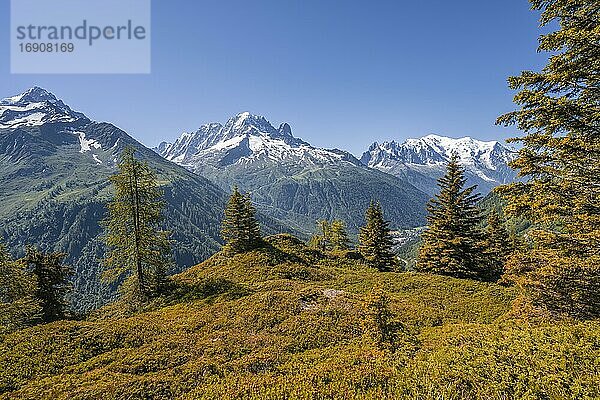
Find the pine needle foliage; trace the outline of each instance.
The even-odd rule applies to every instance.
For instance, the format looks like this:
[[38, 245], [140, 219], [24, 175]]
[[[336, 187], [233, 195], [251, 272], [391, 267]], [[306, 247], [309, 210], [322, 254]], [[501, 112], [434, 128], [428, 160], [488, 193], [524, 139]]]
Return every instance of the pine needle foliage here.
[[466, 181], [463, 168], [459, 163], [458, 156], [454, 153], [448, 163], [446, 174], [438, 180], [439, 192], [428, 204], [428, 226], [422, 235], [422, 244], [420, 248], [416, 267], [418, 271], [457, 277], [483, 280], [487, 274], [482, 266], [481, 243], [483, 236], [479, 226], [482, 221], [482, 217], [477, 204], [481, 199], [480, 195], [475, 192], [477, 186], [465, 187]]
[[135, 149], [128, 147], [123, 152], [118, 166], [119, 172], [109, 178], [115, 189], [115, 195], [108, 205], [108, 216], [104, 222], [105, 232], [104, 239], [108, 249], [105, 261], [106, 269], [104, 277], [111, 282], [122, 281], [127, 275], [134, 278], [133, 289], [142, 301], [158, 296], [166, 290], [167, 272], [172, 263], [171, 252], [170, 233], [161, 229], [162, 215], [165, 205], [162, 192], [159, 187], [156, 176], [146, 163], [135, 158]]
[[359, 251], [370, 266], [383, 272], [392, 271], [397, 267], [397, 260], [393, 250], [393, 239], [391, 235], [391, 230], [389, 226], [389, 221], [385, 220], [382, 208], [380, 203], [372, 201], [365, 214], [366, 225], [360, 228], [359, 239]]
[[308, 243], [309, 247], [322, 251], [327, 251], [331, 249], [331, 246], [329, 242], [330, 233], [330, 225], [329, 221], [325, 220], [318, 220], [316, 223], [317, 232], [312, 235]]
[[535, 223], [535, 228], [527, 233], [527, 247], [511, 258], [507, 267], [507, 277], [520, 286], [524, 294], [538, 309], [579, 318], [600, 317], [600, 12], [598, 1], [531, 0], [532, 10], [541, 11], [541, 25], [558, 28], [540, 37], [538, 51], [550, 53], [547, 63], [540, 72], [526, 71], [508, 80], [511, 89], [518, 91], [514, 101], [520, 108], [498, 118], [498, 125], [515, 126], [523, 132], [522, 136], [511, 139], [521, 145], [517, 158], [512, 165], [525, 180], [503, 187], [499, 191], [507, 201], [507, 212], [512, 215], [523, 215]]
[[312, 236], [309, 242], [310, 247], [324, 251], [342, 251], [349, 250], [351, 244], [345, 223], [341, 220], [334, 220], [330, 222], [326, 220], [319, 220], [317, 223], [317, 228], [318, 232]]
[[35, 247], [29, 246], [26, 250], [26, 256], [20, 261], [26, 270], [35, 276], [35, 290], [34, 295], [40, 305], [41, 309], [40, 319], [43, 323], [47, 323], [64, 319], [68, 317], [68, 301], [67, 297], [72, 288], [70, 280], [74, 272], [72, 268], [62, 263], [67, 254], [58, 252], [46, 253], [42, 252]]
[[349, 250], [350, 248], [351, 241], [350, 241], [346, 225], [343, 220], [333, 220], [330, 226], [330, 233], [332, 248], [335, 251], [342, 251]]
[[484, 233], [484, 237], [482, 245], [485, 265], [485, 274], [484, 278], [489, 281], [498, 281], [504, 272], [504, 267], [513, 250], [513, 241], [514, 241], [497, 212], [493, 209], [487, 217], [487, 224]]
[[261, 247], [264, 243], [261, 235], [259, 222], [256, 217], [256, 211], [253, 205], [249, 194], [242, 194], [235, 186], [224, 211], [225, 218], [222, 223], [221, 236], [225, 243], [223, 250], [228, 253], [235, 254], [246, 252]]
[[13, 260], [3, 244], [0, 243], [0, 334], [11, 332], [25, 327], [31, 325], [34, 321], [38, 320], [41, 314], [41, 308], [39, 300], [35, 296], [36, 284], [34, 276], [25, 270], [23, 263], [17, 262]]

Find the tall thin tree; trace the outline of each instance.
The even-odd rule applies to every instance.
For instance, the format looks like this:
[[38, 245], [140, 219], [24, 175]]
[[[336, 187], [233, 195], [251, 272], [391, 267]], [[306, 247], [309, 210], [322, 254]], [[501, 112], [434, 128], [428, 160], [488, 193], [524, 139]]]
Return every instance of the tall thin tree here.
[[39, 301], [35, 296], [36, 286], [35, 276], [25, 270], [25, 265], [21, 262], [17, 262], [13, 260], [3, 244], [0, 243], [0, 333], [7, 333], [28, 326], [40, 318], [42, 309]]
[[484, 238], [482, 244], [483, 258], [485, 265], [483, 279], [490, 281], [498, 281], [504, 272], [505, 265], [513, 250], [513, 239], [506, 228], [504, 223], [496, 211], [491, 211], [487, 218], [487, 224], [484, 233]]
[[330, 233], [331, 225], [328, 220], [322, 219], [318, 220], [316, 224], [317, 232], [311, 236], [309, 243], [310, 247], [323, 251], [327, 251], [331, 249], [330, 238]]
[[351, 244], [346, 226], [343, 220], [334, 220], [330, 225], [330, 238], [332, 249], [338, 251], [342, 251], [350, 249], [350, 244]]
[[119, 172], [109, 178], [115, 189], [115, 195], [108, 205], [108, 216], [104, 222], [105, 232], [105, 243], [109, 246], [105, 262], [106, 267], [105, 276], [109, 281], [116, 281], [127, 275], [133, 275], [135, 292], [144, 300], [160, 295], [165, 290], [167, 270], [172, 263], [170, 238], [170, 233], [161, 229], [162, 215], [165, 203], [155, 175], [148, 165], [135, 157], [135, 149], [128, 147], [124, 150], [118, 165]]
[[350, 241], [345, 224], [342, 220], [334, 220], [330, 222], [327, 220], [319, 220], [317, 223], [317, 232], [311, 238], [309, 242], [309, 246], [323, 251], [339, 251], [348, 250], [350, 247]]

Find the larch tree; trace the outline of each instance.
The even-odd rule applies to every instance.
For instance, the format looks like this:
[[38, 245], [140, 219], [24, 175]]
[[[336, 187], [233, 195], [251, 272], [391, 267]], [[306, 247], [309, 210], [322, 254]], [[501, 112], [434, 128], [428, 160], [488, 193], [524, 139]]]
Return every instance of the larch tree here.
[[316, 224], [317, 232], [313, 235], [311, 237], [309, 241], [309, 247], [323, 251], [327, 251], [331, 249], [330, 237], [331, 225], [328, 220], [318, 220]]
[[128, 146], [123, 152], [118, 166], [119, 172], [109, 178], [115, 189], [114, 196], [108, 205], [108, 215], [103, 224], [105, 228], [104, 239], [108, 249], [105, 261], [106, 268], [105, 277], [110, 281], [119, 281], [128, 276], [133, 280], [133, 290], [142, 302], [158, 296], [166, 290], [168, 268], [172, 265], [171, 244], [169, 238], [170, 232], [161, 229], [162, 215], [165, 205], [162, 192], [159, 187], [156, 176], [146, 163], [136, 159], [134, 149]]
[[26, 271], [23, 263], [14, 261], [4, 246], [0, 242], [0, 334], [7, 333], [23, 328], [32, 324], [41, 317], [41, 310], [40, 301], [35, 297], [36, 285], [35, 277]]
[[541, 11], [541, 25], [554, 29], [540, 37], [538, 51], [549, 53], [548, 63], [539, 71], [524, 71], [518, 76], [509, 78], [509, 87], [518, 92], [514, 99], [519, 108], [500, 117], [497, 123], [508, 126], [515, 126], [523, 132], [522, 136], [511, 139], [521, 145], [518, 156], [512, 165], [524, 179], [499, 190], [507, 201], [507, 214], [525, 216], [535, 224], [526, 236], [526, 247], [516, 252], [509, 260], [506, 273], [507, 279], [517, 284], [522, 290], [523, 298], [536, 309], [555, 315], [560, 314], [582, 319], [600, 317], [600, 7], [597, 1], [531, 0], [532, 10]]
[[67, 297], [72, 288], [70, 279], [74, 272], [72, 268], [63, 263], [66, 254], [53, 252], [49, 253], [40, 252], [36, 247], [27, 247], [25, 257], [18, 262], [23, 264], [24, 269], [35, 276], [35, 287], [34, 296], [39, 302], [41, 309], [40, 319], [44, 323], [51, 322], [67, 318], [68, 309], [68, 301]]
[[309, 242], [309, 246], [324, 251], [342, 251], [350, 249], [350, 241], [345, 224], [342, 220], [335, 220], [331, 222], [324, 220], [319, 220], [317, 223], [317, 228], [318, 232], [312, 236]]
[[256, 211], [248, 194], [242, 194], [236, 186], [233, 191], [225, 208], [221, 231], [221, 236], [225, 243], [223, 250], [229, 253], [234, 254], [245, 252], [262, 246], [264, 243], [261, 235], [259, 222], [256, 217]]
[[358, 250], [370, 266], [383, 272], [388, 271], [393, 271], [397, 265], [397, 260], [393, 250], [393, 239], [389, 226], [389, 222], [384, 219], [383, 211], [380, 204], [372, 201], [365, 214], [366, 224], [360, 228]]
[[483, 273], [485, 274], [484, 279], [490, 281], [498, 281], [504, 272], [504, 267], [513, 250], [513, 239], [506, 228], [504, 223], [496, 211], [491, 211], [487, 218], [487, 224], [484, 233], [484, 238], [482, 244], [482, 248], [485, 266]]
[[330, 239], [332, 250], [337, 251], [344, 251], [350, 249], [350, 241], [348, 233], [344, 221], [340, 220], [334, 220], [330, 225]]
[[422, 244], [419, 251], [416, 267], [418, 271], [451, 276], [459, 278], [484, 279], [485, 275], [481, 249], [482, 233], [479, 226], [483, 218], [477, 205], [482, 196], [475, 192], [476, 186], [465, 187], [466, 181], [463, 168], [459, 164], [458, 156], [453, 154], [447, 165], [447, 170], [444, 176], [438, 180], [439, 192], [428, 204], [427, 209], [429, 214], [427, 218], [428, 224], [427, 228], [422, 235]]

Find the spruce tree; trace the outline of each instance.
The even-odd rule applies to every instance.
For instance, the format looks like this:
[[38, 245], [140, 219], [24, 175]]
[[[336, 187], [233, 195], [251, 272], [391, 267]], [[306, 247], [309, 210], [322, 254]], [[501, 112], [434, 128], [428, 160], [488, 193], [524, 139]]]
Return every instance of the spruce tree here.
[[35, 276], [36, 288], [34, 294], [39, 302], [41, 309], [41, 314], [40, 318], [42, 322], [47, 323], [67, 318], [67, 307], [68, 305], [67, 296], [72, 288], [70, 281], [69, 281], [74, 272], [72, 268], [63, 264], [66, 254], [62, 253], [44, 253], [33, 247], [27, 247], [25, 256], [21, 261], [24, 265], [27, 271], [29, 271]]
[[242, 194], [236, 186], [233, 191], [226, 206], [224, 213], [225, 217], [222, 223], [221, 236], [225, 243], [223, 250], [230, 253], [235, 254], [245, 252], [262, 246], [263, 242], [260, 230], [259, 222], [256, 218], [256, 210], [252, 204], [250, 196]]
[[506, 278], [519, 285], [526, 299], [538, 309], [580, 318], [600, 317], [600, 73], [600, 6], [594, 1], [531, 0], [532, 9], [541, 11], [541, 25], [557, 29], [539, 37], [539, 51], [550, 53], [548, 61], [541, 71], [525, 71], [519, 76], [509, 78], [509, 86], [518, 92], [514, 100], [520, 108], [497, 119], [499, 124], [517, 126], [525, 134], [512, 140], [521, 144], [517, 159], [512, 164], [524, 179], [500, 190], [507, 201], [507, 212], [512, 215], [524, 215], [534, 223], [534, 228], [527, 233], [526, 240], [528, 247], [515, 253], [507, 265]]
[[36, 285], [35, 277], [26, 271], [23, 263], [13, 261], [5, 247], [0, 242], [0, 334], [7, 333], [23, 328], [38, 320], [41, 315], [41, 309], [39, 300], [35, 297]]
[[109, 178], [115, 189], [115, 195], [108, 205], [108, 215], [103, 224], [105, 228], [105, 240], [108, 250], [105, 260], [106, 269], [105, 276], [109, 281], [117, 281], [127, 276], [132, 276], [134, 292], [143, 301], [158, 296], [165, 290], [167, 281], [166, 274], [172, 262], [169, 232], [159, 229], [163, 219], [162, 214], [165, 204], [162, 198], [163, 194], [159, 187], [156, 176], [146, 163], [136, 159], [134, 149], [128, 146], [123, 152], [118, 166], [119, 172]]
[[359, 250], [362, 255], [370, 266], [377, 269], [381, 272], [394, 270], [397, 264], [396, 258], [393, 251], [393, 240], [389, 226], [389, 222], [384, 219], [383, 211], [380, 204], [372, 201], [366, 212], [365, 216], [366, 224], [360, 228], [359, 241]]
[[463, 168], [459, 164], [457, 155], [453, 154], [447, 166], [446, 174], [438, 180], [439, 192], [428, 204], [428, 225], [422, 236], [422, 244], [420, 248], [416, 267], [418, 271], [451, 276], [459, 278], [485, 279], [484, 267], [481, 252], [482, 231], [478, 228], [482, 219], [477, 204], [481, 198], [480, 194], [474, 193], [476, 186], [464, 188], [466, 181]]

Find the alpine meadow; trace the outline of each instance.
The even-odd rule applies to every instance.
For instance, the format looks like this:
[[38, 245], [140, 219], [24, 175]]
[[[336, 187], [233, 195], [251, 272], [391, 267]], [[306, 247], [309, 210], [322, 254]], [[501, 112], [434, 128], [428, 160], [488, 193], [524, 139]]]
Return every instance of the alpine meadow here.
[[[456, 108], [441, 98], [450, 86], [422, 88], [432, 93], [413, 95], [410, 80], [435, 79], [435, 74], [470, 62], [469, 77], [499, 84], [493, 65], [477, 59], [444, 61], [438, 40], [456, 48], [495, 39], [490, 32], [453, 34], [434, 5], [406, 5], [406, 16], [383, 15], [399, 6], [386, 1], [376, 5], [357, 0], [335, 6], [307, 2], [295, 5], [266, 1], [252, 6], [206, 5], [206, 14], [179, 0], [178, 11], [153, 2], [153, 71], [146, 75], [36, 75], [81, 95], [82, 109], [101, 108], [97, 115], [111, 115], [117, 102], [126, 108], [128, 129], [90, 118], [36, 83], [20, 94], [0, 100], [0, 399], [131, 400], [253, 399], [578, 400], [600, 399], [600, 2], [596, 0], [529, 0], [529, 14], [513, 18], [516, 32], [535, 31], [540, 66], [508, 78], [509, 109], [498, 106], [488, 130], [507, 133], [507, 140], [491, 140], [483, 134], [458, 138], [435, 134], [395, 139], [373, 137], [388, 119], [399, 121], [401, 117], [372, 111], [400, 95], [427, 104], [428, 112], [419, 116], [416, 105], [401, 110], [402, 118], [454, 126], [460, 118], [478, 125], [477, 112], [500, 103], [476, 98], [479, 88], [466, 90], [480, 109], [461, 108], [461, 93], [456, 92]], [[197, 114], [206, 109], [262, 104], [267, 98], [273, 109], [297, 121], [293, 135], [291, 123], [273, 124], [264, 117], [245, 111], [173, 137], [160, 130], [197, 123]], [[491, 8], [518, 15], [514, 4], [479, 5], [463, 0], [440, 6], [455, 25], [466, 24], [457, 14], [469, 9], [475, 19]], [[179, 52], [185, 43], [171, 42], [168, 29], [196, 32], [186, 51], [202, 53], [202, 59], [178, 53], [175, 64], [164, 56], [166, 42]], [[410, 51], [414, 45], [398, 41], [396, 24], [420, 25], [412, 40], [428, 50], [398, 59], [388, 53]], [[302, 43], [313, 40], [309, 51], [321, 51], [318, 62], [280, 52], [282, 48], [306, 51]], [[302, 105], [315, 112], [315, 121], [300, 121], [285, 102]], [[130, 136], [133, 118], [143, 119], [145, 130], [157, 134], [151, 139]], [[348, 146], [364, 146], [362, 153], [312, 144], [335, 139]], [[421, 75], [387, 74], [387, 63], [420, 70]], [[341, 67], [364, 72], [358, 92]], [[498, 47], [498, 52], [521, 54], [521, 38]], [[347, 58], [352, 46], [364, 47], [353, 66]], [[225, 38], [241, 46], [227, 49], [209, 45]], [[254, 74], [247, 88], [234, 88], [234, 80]], [[146, 82], [156, 90], [182, 95], [147, 96]], [[335, 125], [350, 120], [366, 141], [355, 141], [350, 125]], [[441, 61], [435, 66], [420, 64], [435, 51]], [[123, 87], [119, 94], [103, 94], [102, 85]], [[31, 80], [32, 75], [6, 74], [17, 82]], [[291, 87], [297, 89], [280, 102], [277, 93]], [[432, 108], [450, 109], [447, 123]], [[359, 31], [364, 41], [341, 38]], [[209, 96], [212, 79], [222, 94]], [[215, 38], [199, 35], [195, 29], [209, 29]], [[189, 27], [188, 11], [202, 27]], [[251, 42], [257, 35], [269, 41], [260, 45]], [[374, 94], [382, 78], [385, 90]], [[320, 86], [310, 81], [326, 75]], [[523, 31], [515, 27], [529, 17]], [[392, 80], [404, 80], [399, 91]], [[366, 113], [352, 111], [358, 103]]]

